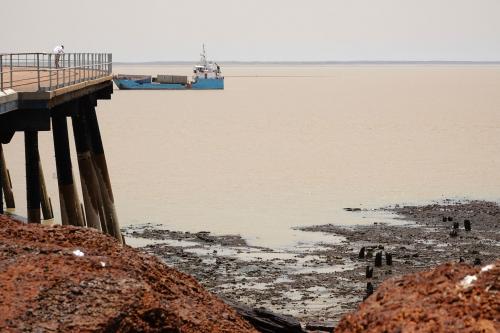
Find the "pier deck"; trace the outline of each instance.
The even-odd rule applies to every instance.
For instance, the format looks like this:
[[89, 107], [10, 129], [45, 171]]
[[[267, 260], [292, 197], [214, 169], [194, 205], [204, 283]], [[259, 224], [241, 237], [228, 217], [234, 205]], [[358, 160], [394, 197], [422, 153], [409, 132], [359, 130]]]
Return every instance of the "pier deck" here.
[[[110, 235], [122, 241], [121, 235], [114, 205], [114, 199], [95, 108], [99, 99], [110, 99], [113, 92], [112, 71], [112, 54], [96, 53], [81, 53], [58, 55], [43, 53], [18, 53], [16, 54], [0, 54], [0, 153], [2, 144], [8, 144], [16, 132], [24, 132], [26, 168], [27, 218], [28, 223], [41, 223], [42, 213], [45, 220], [53, 220], [52, 204], [45, 187], [45, 182], [38, 149], [38, 131], [52, 131], [56, 163], [62, 224], [91, 227]], [[10, 177], [2, 154], [0, 154], [0, 214], [4, 212], [2, 190], [6, 193], [7, 209], [12, 212], [15, 206]], [[73, 176], [67, 119], [71, 119], [84, 202], [80, 201], [77, 189], [77, 182]]]
[[112, 59], [111, 54], [98, 54], [82, 53], [61, 55], [57, 68], [55, 62], [55, 55], [43, 53], [25, 53], [21, 54], [0, 54], [0, 115], [18, 109], [46, 109], [96, 91], [101, 90], [105, 87], [112, 92]]

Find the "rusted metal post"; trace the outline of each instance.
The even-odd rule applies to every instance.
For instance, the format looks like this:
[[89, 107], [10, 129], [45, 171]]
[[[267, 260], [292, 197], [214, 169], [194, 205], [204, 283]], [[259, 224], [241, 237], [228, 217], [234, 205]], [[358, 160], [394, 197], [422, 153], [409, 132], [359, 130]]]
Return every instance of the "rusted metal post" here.
[[27, 209], [28, 223], [41, 223], [40, 214], [40, 189], [38, 161], [38, 132], [34, 131], [24, 131], [25, 139], [26, 172]]
[[10, 174], [6, 164], [5, 157], [3, 151], [2, 145], [0, 143], [0, 160], [1, 174], [2, 180], [0, 183], [0, 185], [3, 189], [7, 211], [15, 211], [15, 203], [14, 196], [12, 188], [12, 183], [10, 178]]
[[84, 113], [90, 137], [90, 145], [102, 196], [108, 231], [109, 233], [123, 243], [123, 241], [115, 208], [114, 199], [110, 178], [108, 170], [103, 146], [95, 109], [92, 103], [88, 109]]
[[74, 182], [70, 153], [67, 124], [65, 115], [52, 115], [53, 136], [58, 180], [61, 213], [63, 225], [69, 225], [84, 226], [80, 203]]
[[47, 193], [43, 170], [39, 152], [38, 153], [38, 158], [39, 178], [40, 186], [41, 202], [41, 206], [44, 220], [51, 220], [54, 218], [53, 213], [53, 211], [50, 198]]
[[72, 120], [75, 143], [77, 153], [84, 204], [84, 210], [88, 227], [91, 227], [100, 230], [108, 230], [105, 227], [106, 221], [105, 216], [100, 214], [102, 210], [102, 200], [100, 188], [91, 153], [89, 144], [90, 140], [86, 127], [85, 118], [82, 113], [86, 111], [88, 103], [84, 100], [80, 100], [77, 111], [72, 114]]

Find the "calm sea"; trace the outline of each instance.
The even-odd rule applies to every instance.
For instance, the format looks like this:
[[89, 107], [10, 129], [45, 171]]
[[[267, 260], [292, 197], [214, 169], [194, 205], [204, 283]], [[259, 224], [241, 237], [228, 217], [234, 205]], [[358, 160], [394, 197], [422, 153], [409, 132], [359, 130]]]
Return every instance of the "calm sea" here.
[[[370, 223], [387, 218], [379, 214], [344, 212], [343, 207], [372, 208], [394, 204], [421, 203], [448, 198], [473, 198], [499, 200], [500, 190], [500, 65], [350, 65], [233, 65], [222, 67], [226, 78], [224, 91], [115, 91], [111, 101], [100, 101], [97, 110], [121, 224], [160, 223], [174, 230], [207, 231], [241, 234], [254, 244], [273, 246], [291, 245], [298, 241], [315, 240], [318, 236], [291, 230], [293, 226], [333, 223], [338, 224]], [[23, 137], [19, 132], [10, 144], [4, 147], [18, 205], [17, 214], [26, 215]], [[58, 201], [52, 138], [48, 131], [40, 134], [40, 150], [49, 191], [56, 210]], [[115, 65], [115, 73], [142, 74], [191, 74], [191, 66], [163, 66]], [[75, 152], [72, 146], [74, 175], [79, 178]]]

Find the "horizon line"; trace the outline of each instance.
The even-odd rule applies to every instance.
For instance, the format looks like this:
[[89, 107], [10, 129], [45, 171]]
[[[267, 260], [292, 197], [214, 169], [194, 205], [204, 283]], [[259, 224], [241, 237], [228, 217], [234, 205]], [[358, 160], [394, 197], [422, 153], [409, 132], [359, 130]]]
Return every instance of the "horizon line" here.
[[[354, 60], [340, 61], [336, 60], [328, 61], [297, 61], [293, 60], [289, 61], [277, 61], [255, 60], [249, 61], [227, 60], [219, 61], [217, 63], [234, 64], [496, 64], [500, 65], [500, 60], [486, 61], [464, 60]], [[113, 64], [125, 64], [123, 65], [132, 64], [136, 65], [145, 64], [143, 65], [152, 64], [192, 64], [197, 61], [185, 61], [187, 60], [177, 61], [114, 61]]]

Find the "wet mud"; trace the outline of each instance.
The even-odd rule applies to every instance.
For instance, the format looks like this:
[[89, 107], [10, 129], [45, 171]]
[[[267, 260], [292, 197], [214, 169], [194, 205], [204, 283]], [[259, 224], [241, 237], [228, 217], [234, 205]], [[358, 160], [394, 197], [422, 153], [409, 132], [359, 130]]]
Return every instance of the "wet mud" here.
[[[325, 327], [333, 327], [345, 313], [354, 311], [365, 297], [372, 292], [387, 278], [420, 271], [450, 261], [480, 265], [491, 262], [500, 256], [500, 208], [497, 203], [481, 201], [446, 201], [424, 206], [394, 206], [380, 209], [389, 212], [396, 213], [398, 217], [391, 223], [375, 222], [369, 225], [350, 225], [334, 224], [297, 228], [305, 232], [319, 232], [331, 235], [331, 243], [299, 244], [293, 248], [277, 249], [250, 246], [241, 237], [233, 235], [214, 235], [207, 231], [194, 233], [165, 230], [162, 226], [149, 224], [131, 226], [123, 230], [128, 243], [157, 256], [169, 265], [193, 276], [210, 291], [225, 298], [254, 307], [263, 307], [275, 312], [294, 316], [303, 323], [320, 323]], [[360, 214], [360, 218], [369, 211], [356, 208], [346, 208], [354, 214]], [[470, 225], [470, 231], [465, 230], [465, 224]]]

